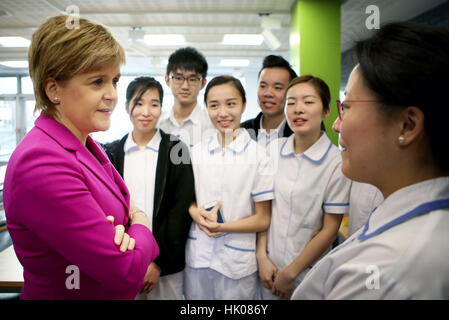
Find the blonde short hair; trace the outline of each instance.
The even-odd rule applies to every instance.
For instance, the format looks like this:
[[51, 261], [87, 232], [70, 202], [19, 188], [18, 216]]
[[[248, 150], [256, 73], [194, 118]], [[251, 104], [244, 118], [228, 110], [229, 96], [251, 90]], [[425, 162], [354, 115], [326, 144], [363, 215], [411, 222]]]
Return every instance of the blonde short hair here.
[[33, 82], [36, 103], [35, 112], [39, 110], [52, 117], [56, 116], [57, 110], [46, 94], [45, 87], [45, 81], [49, 76], [58, 81], [67, 81], [77, 74], [98, 70], [109, 63], [120, 64], [125, 64], [125, 52], [121, 45], [115, 40], [110, 32], [102, 25], [95, 23], [83, 18], [79, 18], [79, 27], [65, 24], [69, 17], [64, 15], [59, 15], [48, 19], [34, 32], [28, 52], [29, 72]]

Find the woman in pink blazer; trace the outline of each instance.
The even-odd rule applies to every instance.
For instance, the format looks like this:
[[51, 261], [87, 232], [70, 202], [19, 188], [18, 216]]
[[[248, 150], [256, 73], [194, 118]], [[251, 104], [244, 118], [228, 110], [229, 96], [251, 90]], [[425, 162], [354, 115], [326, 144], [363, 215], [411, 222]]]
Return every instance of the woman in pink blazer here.
[[120, 66], [125, 60], [124, 50], [104, 27], [81, 18], [78, 28], [66, 24], [67, 16], [58, 16], [49, 19], [34, 33], [29, 51], [29, 66], [36, 98], [36, 111], [42, 111], [33, 129], [28, 133], [13, 153], [8, 164], [4, 185], [4, 203], [8, 227], [17, 256], [24, 268], [24, 284], [21, 299], [133, 299], [142, 287], [145, 273], [150, 263], [159, 253], [159, 249], [149, 228], [149, 222], [145, 215], [131, 204], [128, 190], [120, 176], [111, 164], [100, 146], [88, 136], [91, 132], [108, 130], [110, 123], [110, 116], [117, 102], [116, 85], [120, 76]]

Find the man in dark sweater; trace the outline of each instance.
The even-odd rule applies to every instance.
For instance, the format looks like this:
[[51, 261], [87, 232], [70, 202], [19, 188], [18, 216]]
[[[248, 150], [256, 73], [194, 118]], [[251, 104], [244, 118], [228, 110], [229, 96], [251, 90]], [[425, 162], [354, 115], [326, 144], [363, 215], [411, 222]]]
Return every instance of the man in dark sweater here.
[[240, 125], [244, 128], [248, 129], [251, 137], [264, 147], [271, 141], [280, 137], [288, 137], [293, 133], [286, 122], [284, 114], [285, 95], [287, 87], [290, 81], [298, 75], [296, 73], [289, 64], [282, 56], [269, 55], [264, 58], [263, 64], [258, 76], [258, 88], [257, 92], [258, 98], [258, 103], [262, 111], [258, 114], [256, 118], [245, 121]]

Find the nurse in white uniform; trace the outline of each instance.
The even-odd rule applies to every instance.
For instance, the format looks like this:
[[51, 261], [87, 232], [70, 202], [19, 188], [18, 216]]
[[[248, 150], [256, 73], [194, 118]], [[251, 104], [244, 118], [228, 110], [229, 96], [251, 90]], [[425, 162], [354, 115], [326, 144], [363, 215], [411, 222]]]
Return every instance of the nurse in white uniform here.
[[363, 227], [372, 211], [384, 200], [381, 192], [374, 186], [369, 184], [353, 181], [351, 186], [350, 199], [349, 215], [348, 228], [348, 237], [355, 233], [359, 229]]
[[[361, 183], [356, 181], [352, 181], [349, 202], [350, 203], [349, 210], [348, 229], [347, 238], [353, 234], [365, 224], [369, 216], [374, 209], [384, 200], [382, 194], [379, 189], [372, 185], [365, 183]], [[342, 150], [342, 148], [339, 144], [339, 149]]]
[[219, 76], [210, 81], [205, 92], [205, 102], [212, 122], [217, 129], [216, 134], [192, 148], [191, 153], [195, 184], [196, 204], [190, 208], [191, 216], [196, 223], [192, 223], [186, 247], [185, 291], [186, 299], [256, 299], [257, 293], [256, 233], [267, 230], [270, 222], [270, 204], [273, 197], [273, 172], [270, 161], [265, 149], [252, 140], [246, 130], [240, 128], [240, 121], [246, 102], [244, 90], [239, 80], [229, 76]]
[[355, 50], [359, 62], [350, 75], [346, 89], [346, 100], [339, 104], [339, 117], [334, 124], [334, 130], [340, 133], [340, 144], [344, 149], [342, 153], [342, 171], [349, 178], [376, 186], [382, 193], [385, 199], [370, 215], [365, 225], [316, 264], [293, 294], [292, 299], [449, 299], [449, 211], [449, 160], [447, 152], [443, 146], [447, 145], [446, 124], [449, 114], [447, 103], [447, 76], [449, 72], [449, 31], [432, 26], [408, 22], [385, 24], [372, 38], [356, 43]]
[[307, 272], [312, 264], [328, 251], [336, 238], [343, 214], [348, 212], [351, 181], [341, 174], [341, 158], [338, 148], [332, 144], [325, 132], [321, 131], [322, 120], [329, 115], [330, 90], [324, 81], [310, 75], [303, 75], [292, 80], [287, 88], [286, 99], [287, 105], [285, 111], [288, 124], [294, 133], [289, 138], [281, 138], [276, 148], [269, 147], [273, 158], [277, 156], [277, 171], [275, 179], [275, 198], [272, 202], [272, 211], [271, 224], [267, 233], [259, 233], [257, 254], [261, 283], [261, 294], [263, 299], [288, 298]]

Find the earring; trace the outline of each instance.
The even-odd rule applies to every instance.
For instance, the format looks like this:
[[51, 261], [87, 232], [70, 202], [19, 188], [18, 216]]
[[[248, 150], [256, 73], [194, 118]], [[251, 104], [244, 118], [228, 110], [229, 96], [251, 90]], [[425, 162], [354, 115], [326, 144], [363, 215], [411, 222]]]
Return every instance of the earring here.
[[60, 101], [61, 100], [57, 97], [54, 98], [54, 103], [59, 103]]
[[401, 144], [405, 142], [405, 138], [403, 136], [399, 136], [398, 139], [399, 143]]

